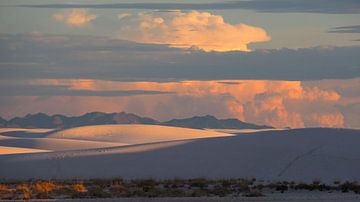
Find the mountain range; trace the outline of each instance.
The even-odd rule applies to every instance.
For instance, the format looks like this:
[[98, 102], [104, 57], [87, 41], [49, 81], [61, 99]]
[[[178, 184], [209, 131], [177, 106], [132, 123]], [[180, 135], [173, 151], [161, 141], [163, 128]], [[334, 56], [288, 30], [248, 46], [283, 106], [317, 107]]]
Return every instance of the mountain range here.
[[208, 115], [204, 116], [195, 116], [191, 118], [179, 119], [173, 119], [168, 121], [162, 122], [146, 117], [141, 117], [135, 114], [122, 112], [118, 113], [91, 112], [80, 116], [74, 116], [70, 117], [63, 115], [58, 115], [60, 114], [50, 116], [44, 113], [30, 114], [23, 117], [18, 117], [8, 120], [6, 120], [0, 117], [0, 127], [9, 127], [32, 128], [68, 128], [82, 126], [93, 125], [116, 124], [138, 124], [161, 125], [180, 127], [201, 129], [206, 128], [237, 129], [263, 129], [272, 128], [271, 126], [259, 125], [243, 122], [237, 119], [217, 119], [216, 117]]

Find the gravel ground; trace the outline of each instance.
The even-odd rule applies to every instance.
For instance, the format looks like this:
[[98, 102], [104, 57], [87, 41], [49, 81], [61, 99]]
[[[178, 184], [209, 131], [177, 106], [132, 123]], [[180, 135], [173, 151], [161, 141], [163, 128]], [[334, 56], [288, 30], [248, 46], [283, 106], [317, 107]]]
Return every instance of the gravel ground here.
[[154, 202], [200, 202], [206, 201], [215, 202], [228, 202], [243, 201], [266, 202], [280, 201], [301, 202], [329, 202], [356, 202], [360, 201], [360, 195], [351, 193], [326, 193], [312, 192], [310, 193], [306, 192], [301, 193], [280, 193], [268, 194], [264, 197], [248, 198], [250, 197], [238, 197], [234, 198], [230, 197], [215, 197], [193, 198], [132, 198], [124, 198], [102, 199], [70, 199], [66, 200], [62, 199], [55, 200], [30, 200], [30, 201], [53, 202], [61, 201], [76, 202], [141, 202], [145, 201]]

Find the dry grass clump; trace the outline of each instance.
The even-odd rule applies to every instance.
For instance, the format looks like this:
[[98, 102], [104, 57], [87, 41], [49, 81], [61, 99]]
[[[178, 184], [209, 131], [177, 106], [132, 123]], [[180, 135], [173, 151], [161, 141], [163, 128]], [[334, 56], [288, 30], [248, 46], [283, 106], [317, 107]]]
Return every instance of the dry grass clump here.
[[15, 189], [10, 188], [8, 185], [4, 184], [0, 184], [0, 199], [7, 200], [9, 200], [13, 198], [13, 195], [15, 191]]
[[79, 193], [83, 193], [88, 191], [84, 184], [82, 183], [76, 183], [71, 186], [74, 191]]
[[124, 190], [125, 188], [125, 184], [123, 180], [121, 179], [114, 179], [110, 181], [112, 182], [111, 183], [109, 189], [113, 192], [120, 192]]
[[28, 184], [18, 184], [16, 187], [16, 199], [28, 200], [31, 199], [31, 193], [30, 188]]
[[207, 179], [203, 178], [158, 180], [150, 179], [124, 180], [120, 178], [112, 179], [100, 179], [80, 181], [69, 180], [65, 181], [40, 181], [18, 182], [10, 182], [0, 184], [0, 200], [55, 199], [82, 198], [110, 198], [133, 197], [240, 197], [260, 197], [267, 193], [281, 192], [282, 193], [289, 190], [294, 191], [298, 190], [307, 191], [325, 191], [330, 192], [334, 191], [341, 192], [352, 192], [360, 194], [360, 185], [356, 182], [332, 183], [331, 185], [322, 183], [318, 180], [311, 183], [299, 183], [284, 181], [272, 182], [256, 181], [256, 179]]
[[9, 188], [8, 185], [4, 184], [0, 184], [0, 193], [7, 193], [12, 191], [13, 190]]
[[55, 183], [50, 181], [38, 181], [33, 184], [33, 187], [34, 191], [39, 192], [48, 192], [46, 193], [50, 192], [58, 187], [59, 186]]
[[243, 196], [248, 197], [262, 197], [265, 195], [261, 194], [263, 193], [257, 190], [251, 190], [243, 194]]
[[32, 185], [32, 189], [37, 198], [42, 199], [46, 199], [51, 198], [49, 195], [50, 191], [51, 193], [52, 191], [60, 188], [61, 187], [54, 182], [50, 181], [37, 181]]
[[207, 187], [210, 182], [207, 179], [203, 178], [193, 178], [195, 179], [190, 179], [189, 181], [189, 185], [192, 187], [200, 187], [198, 188], [203, 189]]

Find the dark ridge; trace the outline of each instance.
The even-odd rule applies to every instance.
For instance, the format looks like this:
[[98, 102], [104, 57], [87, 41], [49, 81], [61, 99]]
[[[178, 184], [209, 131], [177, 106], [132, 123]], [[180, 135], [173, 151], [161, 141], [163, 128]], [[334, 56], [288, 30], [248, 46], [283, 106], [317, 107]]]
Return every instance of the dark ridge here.
[[80, 116], [75, 116], [69, 117], [58, 114], [50, 116], [44, 113], [30, 114], [23, 117], [17, 117], [7, 121], [4, 119], [0, 118], [0, 127], [9, 127], [32, 128], [67, 128], [91, 125], [118, 124], [143, 124], [160, 125], [191, 128], [200, 129], [208, 128], [217, 129], [263, 129], [272, 128], [271, 126], [259, 125], [243, 122], [237, 119], [218, 119], [215, 117], [210, 115], [202, 116], [195, 116], [191, 118], [179, 119], [174, 119], [165, 122], [161, 122], [151, 118], [139, 116], [135, 114], [123, 112], [117, 113], [91, 112]]

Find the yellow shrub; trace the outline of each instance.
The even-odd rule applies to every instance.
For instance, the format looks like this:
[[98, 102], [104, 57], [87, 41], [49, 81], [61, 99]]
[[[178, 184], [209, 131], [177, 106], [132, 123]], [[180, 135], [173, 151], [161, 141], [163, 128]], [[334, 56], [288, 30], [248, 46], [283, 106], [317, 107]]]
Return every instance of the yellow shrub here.
[[33, 185], [33, 189], [37, 192], [46, 192], [46, 193], [50, 192], [58, 187], [56, 184], [50, 181], [46, 182], [43, 182], [39, 181], [41, 182], [37, 182]]
[[29, 186], [26, 184], [19, 184], [18, 186], [17, 184], [16, 190], [22, 193], [21, 199], [25, 200], [29, 200], [31, 198], [31, 194]]
[[73, 190], [75, 190], [77, 192], [84, 193], [82, 192], [87, 192], [87, 190], [83, 183], [77, 183], [72, 185]]

